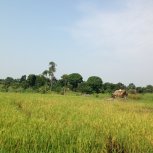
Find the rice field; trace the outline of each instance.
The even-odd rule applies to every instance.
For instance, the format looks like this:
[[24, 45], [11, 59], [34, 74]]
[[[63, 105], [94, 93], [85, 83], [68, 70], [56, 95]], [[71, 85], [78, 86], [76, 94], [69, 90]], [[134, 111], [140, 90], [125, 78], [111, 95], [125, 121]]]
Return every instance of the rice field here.
[[48, 94], [44, 94], [21, 93], [23, 94], [15, 93], [0, 93], [0, 153], [153, 153], [153, 95], [130, 96], [128, 100], [117, 100], [113, 101], [109, 100], [107, 95], [93, 96], [66, 95]]

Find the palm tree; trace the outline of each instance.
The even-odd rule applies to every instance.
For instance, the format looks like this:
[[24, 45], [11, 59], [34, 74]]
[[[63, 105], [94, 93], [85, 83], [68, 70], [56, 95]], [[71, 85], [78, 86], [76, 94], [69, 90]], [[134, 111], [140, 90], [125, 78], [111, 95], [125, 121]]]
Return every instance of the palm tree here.
[[53, 62], [49, 62], [49, 70], [45, 70], [42, 74], [47, 77], [49, 74], [50, 80], [50, 88], [52, 91], [53, 82], [54, 74], [56, 71], [56, 67], [57, 65]]
[[42, 75], [47, 77], [48, 73], [48, 70], [44, 70], [46, 71], [43, 71]]
[[49, 69], [48, 73], [50, 77], [50, 81], [51, 85], [50, 87], [52, 91], [53, 82], [54, 74], [56, 71], [56, 64], [54, 62], [50, 62], [49, 65]]

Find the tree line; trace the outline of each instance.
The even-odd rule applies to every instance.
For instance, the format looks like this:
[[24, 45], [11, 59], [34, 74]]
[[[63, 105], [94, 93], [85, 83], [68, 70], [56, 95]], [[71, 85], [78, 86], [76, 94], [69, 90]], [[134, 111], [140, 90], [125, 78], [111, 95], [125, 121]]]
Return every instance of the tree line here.
[[13, 77], [8, 77], [5, 79], [0, 79], [0, 91], [3, 92], [35, 92], [46, 93], [54, 91], [55, 92], [60, 93], [64, 95], [66, 92], [70, 91], [82, 93], [86, 94], [101, 93], [111, 93], [116, 90], [119, 89], [124, 89], [128, 90], [129, 93], [153, 93], [153, 87], [152, 85], [148, 85], [145, 87], [137, 87], [132, 83], [131, 83], [127, 86], [122, 83], [118, 83], [116, 84], [108, 82], [104, 83], [103, 82], [101, 78], [97, 76], [91, 76], [86, 80], [88, 81], [83, 81], [83, 77], [78, 73], [66, 74], [62, 75], [60, 79], [57, 79], [54, 74], [56, 71], [56, 67], [57, 67], [56, 63], [50, 61], [48, 69], [43, 71], [42, 74], [38, 75], [34, 74], [31, 74], [27, 76], [25, 75], [21, 76], [21, 78], [17, 79], [11, 78]]

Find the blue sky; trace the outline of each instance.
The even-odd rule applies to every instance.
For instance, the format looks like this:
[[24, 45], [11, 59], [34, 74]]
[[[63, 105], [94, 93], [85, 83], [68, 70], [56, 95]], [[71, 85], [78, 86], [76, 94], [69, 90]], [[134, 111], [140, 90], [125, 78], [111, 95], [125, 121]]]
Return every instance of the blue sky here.
[[51, 61], [57, 62], [57, 68], [56, 77], [59, 78], [63, 74], [69, 74], [74, 72], [78, 72], [83, 76], [84, 80], [93, 75], [100, 76], [104, 82], [112, 82], [114, 83], [121, 82], [125, 84], [134, 83], [138, 86], [141, 85], [153, 84], [153, 73], [152, 69], [153, 63], [153, 9], [153, 0], [110, 0], [106, 1], [102, 0], [73, 0], [59, 0], [55, 1], [45, 0], [28, 0], [24, 1], [14, 0], [1, 0], [0, 4], [0, 78], [4, 78], [10, 76], [17, 78], [24, 74], [39, 74], [48, 67], [48, 63]]

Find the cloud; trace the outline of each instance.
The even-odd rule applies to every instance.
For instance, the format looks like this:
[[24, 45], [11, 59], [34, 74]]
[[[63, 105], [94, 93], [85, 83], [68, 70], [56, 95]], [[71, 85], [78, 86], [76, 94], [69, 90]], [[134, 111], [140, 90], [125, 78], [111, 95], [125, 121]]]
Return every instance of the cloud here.
[[[90, 50], [94, 50], [97, 55], [97, 59], [99, 56], [104, 57], [107, 55], [108, 58], [112, 60], [117, 59], [113, 62], [103, 63], [112, 66], [120, 67], [120, 71], [114, 72], [116, 79], [123, 70], [124, 72], [125, 66], [127, 70], [128, 68], [128, 73], [133, 73], [133, 81], [138, 82], [138, 84], [142, 82], [140, 79], [147, 80], [143, 83], [149, 83], [149, 79], [153, 85], [153, 79], [148, 77], [149, 74], [153, 78], [153, 72], [150, 71], [151, 65], [153, 65], [153, 21], [153, 0], [134, 0], [136, 1], [128, 0], [124, 0], [124, 4], [121, 9], [115, 10], [108, 10], [96, 7], [94, 3], [93, 8], [91, 3], [88, 3], [88, 6], [83, 5], [80, 7], [82, 11], [82, 17], [75, 23], [71, 29], [71, 34], [73, 38], [78, 44], [84, 46], [89, 52], [90, 55]], [[136, 80], [138, 75], [143, 77], [138, 79], [140, 80]], [[129, 74], [125, 73], [126, 76]], [[128, 79], [128, 77], [124, 78]]]

